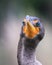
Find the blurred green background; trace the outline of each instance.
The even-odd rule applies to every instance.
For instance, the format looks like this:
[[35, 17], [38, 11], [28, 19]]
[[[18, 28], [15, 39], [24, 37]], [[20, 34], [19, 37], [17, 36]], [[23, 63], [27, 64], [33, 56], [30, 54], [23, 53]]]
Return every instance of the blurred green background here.
[[51, 41], [52, 37], [52, 0], [0, 0], [0, 65], [17, 65], [17, 56], [16, 58], [17, 52], [17, 47], [19, 39], [21, 27], [22, 24], [21, 24], [26, 15], [36, 16], [40, 18], [42, 23], [43, 23], [45, 30], [45, 35], [43, 40], [42, 40], [37, 48], [36, 55], [37, 53], [37, 59], [44, 65], [52, 65], [52, 39]]

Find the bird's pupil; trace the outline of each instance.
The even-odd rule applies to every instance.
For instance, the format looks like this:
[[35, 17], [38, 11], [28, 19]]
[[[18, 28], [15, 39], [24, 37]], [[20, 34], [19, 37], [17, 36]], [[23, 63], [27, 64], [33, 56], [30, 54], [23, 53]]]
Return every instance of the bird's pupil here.
[[39, 27], [40, 25], [39, 21], [38, 23], [37, 21], [36, 26]]

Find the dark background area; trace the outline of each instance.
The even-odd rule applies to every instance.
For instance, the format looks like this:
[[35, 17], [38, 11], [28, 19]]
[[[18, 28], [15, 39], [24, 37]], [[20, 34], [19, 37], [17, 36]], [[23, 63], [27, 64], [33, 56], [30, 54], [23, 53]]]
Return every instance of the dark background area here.
[[0, 19], [1, 21], [3, 17], [4, 19], [7, 15], [7, 12], [10, 11], [16, 14], [16, 16], [20, 15], [20, 13], [24, 12], [26, 14], [29, 10], [28, 9], [30, 8], [34, 10], [35, 12], [33, 13], [37, 12], [40, 16], [43, 16], [46, 20], [46, 18], [50, 20], [52, 19], [52, 15], [51, 17], [52, 13], [52, 1], [50, 0], [0, 0]]

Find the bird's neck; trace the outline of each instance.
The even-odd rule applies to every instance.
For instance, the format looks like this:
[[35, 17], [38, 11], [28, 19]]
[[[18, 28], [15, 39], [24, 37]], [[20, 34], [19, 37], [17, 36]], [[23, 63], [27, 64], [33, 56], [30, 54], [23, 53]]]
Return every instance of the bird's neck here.
[[[34, 65], [35, 59], [36, 61], [36, 57], [35, 50], [34, 49], [30, 49], [26, 47], [23, 47], [25, 48], [21, 48], [23, 49], [22, 54], [21, 58], [22, 56], [22, 63], [25, 63], [24, 64], [25, 65]], [[23, 65], [23, 64], [22, 64], [22, 65]]]
[[26, 56], [27, 59], [32, 59], [32, 57], [34, 61], [36, 54], [35, 49], [33, 49], [26, 47], [28, 48], [24, 48], [24, 52], [23, 50], [24, 56]]
[[35, 49], [36, 46], [32, 45], [36, 43], [31, 43], [25, 39], [23, 40], [26, 42], [24, 42], [21, 53], [21, 57], [22, 65], [24, 64], [25, 65], [34, 65], [34, 63], [36, 59], [36, 52], [35, 54], [36, 48]]

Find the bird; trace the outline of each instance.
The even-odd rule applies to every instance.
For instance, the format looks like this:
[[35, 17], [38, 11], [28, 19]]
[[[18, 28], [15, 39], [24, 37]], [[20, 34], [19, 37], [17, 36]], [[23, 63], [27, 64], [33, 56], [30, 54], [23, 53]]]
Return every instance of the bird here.
[[45, 30], [43, 24], [42, 26], [42, 22], [40, 22], [40, 18], [39, 18], [35, 16], [31, 16], [27, 15], [24, 19], [22, 23], [21, 31], [20, 36], [19, 43], [18, 41], [17, 53], [17, 57], [18, 65], [42, 65], [41, 62], [38, 61], [36, 57], [36, 54], [35, 54], [37, 46], [43, 38], [45, 33]]

